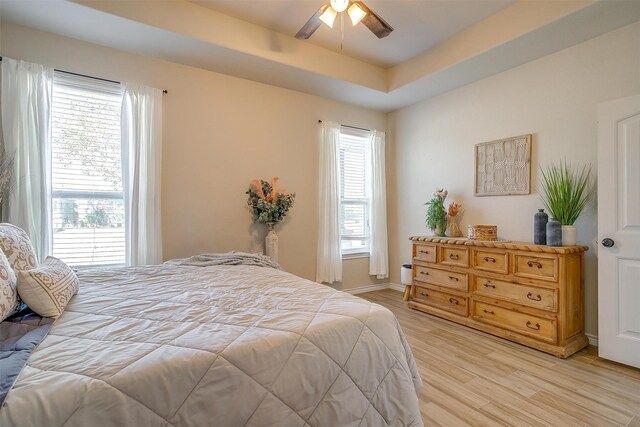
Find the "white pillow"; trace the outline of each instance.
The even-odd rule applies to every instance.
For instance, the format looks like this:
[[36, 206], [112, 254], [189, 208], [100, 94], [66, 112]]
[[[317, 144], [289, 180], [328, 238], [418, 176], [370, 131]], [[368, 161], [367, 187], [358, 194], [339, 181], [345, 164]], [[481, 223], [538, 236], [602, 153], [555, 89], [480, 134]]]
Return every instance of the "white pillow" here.
[[53, 257], [48, 257], [39, 267], [26, 271], [19, 271], [17, 275], [17, 289], [21, 299], [35, 312], [44, 317], [51, 317], [56, 318], [60, 316], [71, 298], [79, 291], [79, 281], [73, 270], [62, 261]]
[[15, 313], [19, 306], [19, 301], [16, 289], [16, 276], [6, 256], [0, 251], [0, 322]]

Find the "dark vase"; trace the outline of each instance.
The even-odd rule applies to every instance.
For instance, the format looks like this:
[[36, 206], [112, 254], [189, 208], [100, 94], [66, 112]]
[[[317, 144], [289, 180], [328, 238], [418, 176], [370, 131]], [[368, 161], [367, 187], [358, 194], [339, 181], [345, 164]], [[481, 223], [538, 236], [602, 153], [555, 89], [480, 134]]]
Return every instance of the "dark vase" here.
[[546, 226], [546, 241], [547, 246], [562, 246], [562, 230], [560, 222], [555, 219], [556, 218], [551, 218], [548, 222]]
[[548, 215], [544, 211], [544, 209], [538, 209], [538, 212], [534, 216], [534, 244], [542, 245], [546, 245], [547, 243], [546, 227], [548, 222]]

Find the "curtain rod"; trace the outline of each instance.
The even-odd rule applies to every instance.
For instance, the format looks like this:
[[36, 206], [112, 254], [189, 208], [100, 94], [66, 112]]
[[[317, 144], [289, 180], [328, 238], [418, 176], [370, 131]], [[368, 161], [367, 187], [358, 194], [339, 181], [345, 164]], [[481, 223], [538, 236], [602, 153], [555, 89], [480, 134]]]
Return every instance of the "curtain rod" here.
[[[58, 69], [54, 69], [54, 71], [66, 74], [71, 75], [88, 78], [101, 81], [117, 84], [121, 84], [121, 82], [113, 80], [98, 77], [77, 73]], [[163, 94], [168, 94], [168, 90], [162, 90]], [[2, 56], [0, 56], [0, 62], [3, 60]]]
[[[352, 126], [341, 124], [342, 127], [345, 127], [360, 130], [366, 131], [370, 131], [372, 130], [353, 126]], [[318, 120], [318, 123], [322, 123], [323, 122], [322, 120]]]

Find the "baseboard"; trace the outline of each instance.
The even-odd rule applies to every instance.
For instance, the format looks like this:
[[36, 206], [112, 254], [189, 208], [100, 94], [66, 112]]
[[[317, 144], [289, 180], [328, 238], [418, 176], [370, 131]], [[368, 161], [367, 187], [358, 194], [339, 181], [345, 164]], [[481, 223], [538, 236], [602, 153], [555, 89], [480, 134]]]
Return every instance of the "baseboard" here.
[[405, 290], [405, 285], [397, 284], [393, 283], [389, 283], [388, 288], [394, 290], [401, 292], [404, 292]]
[[404, 286], [395, 284], [385, 283], [387, 284], [377, 284], [361, 286], [348, 289], [344, 290], [344, 292], [354, 295], [369, 292], [381, 290], [389, 289], [402, 292], [404, 291]]
[[593, 346], [598, 347], [598, 336], [597, 336], [590, 334], [585, 334], [588, 339], [589, 343], [589, 345]]

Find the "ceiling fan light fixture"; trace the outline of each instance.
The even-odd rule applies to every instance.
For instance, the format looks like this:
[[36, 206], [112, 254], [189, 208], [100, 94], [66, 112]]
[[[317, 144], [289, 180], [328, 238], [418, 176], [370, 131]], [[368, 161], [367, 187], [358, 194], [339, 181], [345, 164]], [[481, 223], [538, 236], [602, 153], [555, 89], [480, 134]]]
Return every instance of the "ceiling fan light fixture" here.
[[366, 12], [355, 3], [352, 3], [347, 12], [352, 22], [353, 26], [354, 26], [360, 22], [367, 14]]
[[324, 12], [320, 15], [319, 19], [331, 28], [332, 28], [337, 15], [337, 12], [331, 6], [327, 6], [327, 7]]
[[345, 11], [349, 5], [349, 0], [331, 0], [330, 2], [331, 6], [335, 11], [339, 13]]

